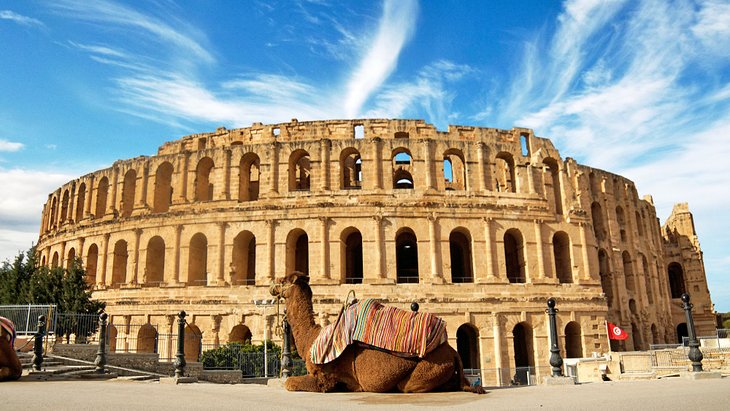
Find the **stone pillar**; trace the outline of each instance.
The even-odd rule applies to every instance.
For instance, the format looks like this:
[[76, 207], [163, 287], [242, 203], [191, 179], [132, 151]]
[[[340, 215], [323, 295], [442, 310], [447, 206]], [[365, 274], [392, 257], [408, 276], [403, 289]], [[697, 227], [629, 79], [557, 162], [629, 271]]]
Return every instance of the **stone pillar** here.
[[81, 261], [84, 266], [86, 265], [84, 264], [83, 263], [83, 256], [85, 240], [85, 237], [80, 237], [79, 240], [79, 249], [77, 255], [77, 256]]
[[440, 263], [441, 259], [439, 253], [438, 235], [437, 217], [435, 213], [427, 215], [429, 226], [430, 257], [431, 265], [431, 283], [438, 284], [443, 284], [444, 280], [442, 276]]
[[176, 199], [175, 203], [184, 203], [188, 202], [187, 195], [188, 165], [190, 153], [186, 151], [180, 156], [180, 169], [178, 174], [178, 178], [176, 182], [177, 186], [174, 190], [175, 195]]
[[92, 194], [94, 190], [94, 181], [95, 179], [93, 174], [87, 179], [87, 192], [85, 200], [85, 203], [83, 211], [83, 218], [85, 219], [90, 218], [91, 214], [92, 204]]
[[220, 343], [219, 332], [222, 319], [222, 315], [211, 315], [211, 325], [212, 343], [214, 344], [214, 348], [218, 348]]
[[496, 370], [496, 380], [497, 384], [501, 384], [502, 351], [502, 342], [501, 323], [501, 319], [499, 314], [493, 314], [492, 317], [493, 328], [494, 348], [494, 366]]
[[172, 278], [169, 282], [169, 285], [176, 285], [180, 283], [180, 253], [181, 233], [183, 229], [183, 225], [177, 225], [175, 228], [174, 246], [173, 269], [173, 274]]
[[376, 267], [376, 274], [378, 279], [381, 280], [385, 279], [387, 274], [384, 268], [383, 238], [382, 227], [382, 215], [378, 214], [372, 216], [375, 223], [375, 239], [376, 243], [374, 249], [375, 249]]
[[531, 194], [536, 193], [534, 181], [534, 177], [533, 168], [532, 166], [529, 162], [526, 166], [527, 177], [528, 183], [528, 192]]
[[69, 199], [68, 208], [66, 216], [64, 223], [73, 223], [75, 214], [75, 205], [77, 200], [76, 195], [75, 189], [76, 187], [75, 182], [69, 191]]
[[373, 167], [374, 189], [383, 189], [382, 161], [381, 154], [381, 140], [378, 136], [372, 139], [373, 143]]
[[477, 148], [478, 172], [478, 186], [480, 191], [487, 191], [487, 180], [486, 173], [485, 154], [484, 152], [485, 148], [485, 142], [479, 142], [476, 144]]
[[141, 188], [139, 191], [139, 195], [136, 202], [134, 208], [140, 209], [145, 209], [148, 207], [147, 200], [147, 194], [149, 175], [149, 160], [146, 160], [143, 165], [142, 169], [141, 184]]
[[537, 218], [534, 222], [536, 242], [536, 255], [537, 259], [538, 271], [538, 280], [545, 280], [546, 276], [545, 270], [544, 247], [543, 243], [542, 230], [543, 221], [538, 219]]
[[218, 245], [219, 257], [217, 275], [217, 286], [223, 286], [227, 285], [225, 279], [225, 240], [226, 230], [228, 223], [224, 222], [218, 222], [219, 230], [219, 241]]
[[485, 217], [483, 218], [485, 225], [485, 236], [486, 258], [487, 281], [490, 282], [499, 281], [499, 271], [495, 264], [496, 260], [494, 257], [494, 239], [492, 232], [493, 219], [489, 217]]
[[269, 174], [270, 174], [269, 179], [270, 186], [269, 187], [269, 194], [272, 195], [278, 194], [279, 165], [278, 162], [278, 143], [274, 141], [271, 144], [269, 148], [270, 167]]
[[426, 190], [432, 189], [434, 188], [433, 183], [432, 167], [431, 148], [431, 140], [427, 139], [423, 141], [424, 149], [424, 173], [426, 177]]
[[321, 173], [320, 182], [320, 190], [325, 191], [329, 189], [329, 165], [330, 143], [330, 139], [320, 139], [320, 151], [321, 149], [320, 158], [321, 163], [320, 166], [320, 175]]
[[591, 268], [589, 253], [589, 247], [588, 243], [586, 227], [586, 223], [582, 222], [579, 223], [579, 227], [582, 245], [581, 249], [582, 253], [583, 263], [583, 274], [580, 278], [583, 280], [589, 280], [593, 279]]
[[321, 228], [321, 256], [322, 278], [325, 279], [330, 279], [329, 260], [329, 234], [328, 230], [329, 226], [329, 217], [323, 216], [319, 217], [319, 219], [322, 223]]
[[112, 177], [109, 188], [111, 189], [111, 193], [108, 192], [107, 195], [110, 196], [110, 201], [107, 201], [107, 209], [105, 214], [110, 214], [114, 215], [116, 208], [118, 186], [118, 177], [119, 171], [117, 166], [114, 166], [113, 170]]
[[231, 194], [230, 186], [231, 168], [231, 158], [232, 154], [230, 150], [226, 149], [224, 152], [223, 179], [224, 184], [221, 199], [225, 200], [229, 200], [233, 197]]
[[131, 278], [127, 279], [127, 284], [134, 286], [138, 284], [139, 260], [139, 253], [140, 239], [143, 229], [135, 229], [134, 232], [135, 236], [133, 253], [132, 258], [132, 263]]
[[266, 221], [268, 241], [268, 251], [267, 255], [268, 263], [268, 273], [267, 278], [269, 281], [273, 281], [275, 277], [275, 250], [276, 246], [275, 239], [275, 229], [277, 222], [275, 219], [267, 219]]
[[66, 260], [67, 256], [65, 255], [66, 241], [62, 241], [61, 243], [61, 247], [59, 263], [59, 267], [63, 268], [68, 267], [68, 261]]
[[101, 271], [97, 281], [97, 286], [101, 287], [105, 287], [106, 283], [106, 276], [108, 257], [108, 253], [110, 233], [105, 233], [102, 242], [102, 250], [103, 248]]

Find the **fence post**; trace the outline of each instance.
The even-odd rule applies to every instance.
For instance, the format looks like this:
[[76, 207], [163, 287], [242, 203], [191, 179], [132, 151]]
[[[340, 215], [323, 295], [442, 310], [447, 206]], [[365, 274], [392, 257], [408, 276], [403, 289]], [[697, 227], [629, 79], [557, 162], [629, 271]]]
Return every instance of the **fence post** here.
[[96, 367], [94, 372], [98, 374], [105, 374], [106, 356], [106, 350], [107, 328], [107, 319], [108, 315], [106, 313], [102, 313], [99, 317], [99, 346], [96, 357], [95, 362]]
[[45, 324], [46, 318], [43, 314], [38, 317], [38, 328], [35, 337], [34, 344], [33, 369], [36, 371], [40, 371], [43, 360], [43, 339], [45, 335]]
[[562, 377], [563, 375], [562, 369], [563, 361], [560, 355], [558, 344], [558, 338], [556, 326], [556, 314], [558, 310], [555, 308], [556, 302], [552, 297], [548, 299], [547, 304], [548, 308], [546, 310], [549, 316], [550, 337], [551, 341], [550, 350], [551, 353], [549, 362], [552, 367], [552, 377]]
[[691, 359], [693, 372], [703, 372], [702, 363], [703, 356], [699, 348], [699, 344], [696, 338], [692, 312], [693, 304], [690, 303], [690, 297], [688, 293], [684, 293], [681, 297], [686, 318], [689, 337], [689, 343], [688, 341], [689, 351], [688, 358]]
[[181, 311], [178, 315], [178, 339], [176, 359], [174, 364], [175, 368], [175, 378], [180, 378], [184, 377], [184, 373], [186, 364], [184, 349], [185, 339], [185, 326], [186, 322], [185, 318], [186, 314], [185, 311]]

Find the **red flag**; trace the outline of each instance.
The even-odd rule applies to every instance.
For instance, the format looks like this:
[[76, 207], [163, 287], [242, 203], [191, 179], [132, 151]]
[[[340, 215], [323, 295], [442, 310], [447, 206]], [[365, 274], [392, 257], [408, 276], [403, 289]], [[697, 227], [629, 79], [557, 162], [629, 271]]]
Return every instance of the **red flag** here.
[[623, 330], [617, 326], [611, 323], [607, 323], [608, 333], [609, 339], [616, 340], [624, 340], [628, 339], [628, 333], [627, 333]]

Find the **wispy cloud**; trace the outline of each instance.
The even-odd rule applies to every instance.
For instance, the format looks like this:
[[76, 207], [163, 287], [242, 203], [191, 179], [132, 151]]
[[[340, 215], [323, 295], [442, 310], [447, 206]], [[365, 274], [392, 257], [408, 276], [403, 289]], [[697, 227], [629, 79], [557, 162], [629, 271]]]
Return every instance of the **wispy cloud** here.
[[19, 142], [14, 142], [3, 139], [0, 139], [0, 152], [15, 152], [21, 150], [24, 146], [25, 145]]
[[45, 26], [43, 22], [35, 18], [30, 17], [21, 15], [10, 10], [0, 10], [0, 20], [8, 20], [24, 26], [29, 26], [43, 27]]

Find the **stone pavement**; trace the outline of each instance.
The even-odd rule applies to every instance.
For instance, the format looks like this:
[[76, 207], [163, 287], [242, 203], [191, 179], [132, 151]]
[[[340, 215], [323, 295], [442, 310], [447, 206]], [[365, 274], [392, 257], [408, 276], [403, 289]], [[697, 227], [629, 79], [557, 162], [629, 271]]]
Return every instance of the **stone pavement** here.
[[344, 393], [319, 394], [315, 393], [292, 393], [279, 388], [248, 384], [228, 385], [202, 383], [178, 385], [167, 385], [154, 382], [138, 382], [113, 380], [103, 381], [49, 381], [43, 382], [23, 381], [0, 383], [0, 396], [5, 410], [22, 409], [85, 410], [311, 410], [471, 410], [530, 409], [553, 410], [663, 410], [726, 410], [730, 408], [730, 378], [696, 381], [678, 378], [659, 380], [593, 383], [573, 386], [537, 386], [488, 390], [486, 395], [463, 393], [402, 394]]

